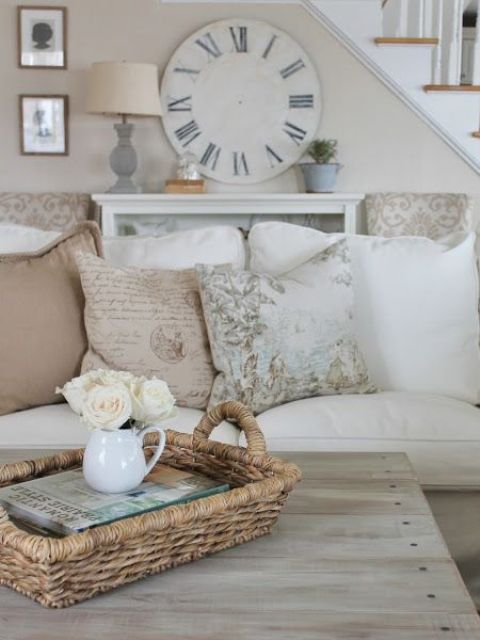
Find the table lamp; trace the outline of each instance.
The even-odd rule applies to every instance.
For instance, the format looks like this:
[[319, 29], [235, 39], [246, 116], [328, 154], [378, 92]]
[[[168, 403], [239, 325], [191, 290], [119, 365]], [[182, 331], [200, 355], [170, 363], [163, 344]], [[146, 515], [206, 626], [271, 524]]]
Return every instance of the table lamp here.
[[134, 125], [127, 122], [127, 116], [162, 116], [159, 92], [157, 66], [153, 64], [121, 62], [97, 62], [92, 65], [88, 78], [87, 97], [87, 112], [121, 116], [122, 122], [114, 125], [118, 138], [117, 146], [113, 150], [110, 156], [110, 167], [117, 176], [117, 181], [108, 191], [112, 193], [137, 193], [142, 190], [133, 182], [132, 177], [137, 167], [137, 154], [131, 142], [131, 137]]

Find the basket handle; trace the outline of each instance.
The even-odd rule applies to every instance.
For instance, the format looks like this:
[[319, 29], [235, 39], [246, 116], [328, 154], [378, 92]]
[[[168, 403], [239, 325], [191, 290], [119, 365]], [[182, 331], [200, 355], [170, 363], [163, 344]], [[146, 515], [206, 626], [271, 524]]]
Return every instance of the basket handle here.
[[251, 411], [241, 403], [236, 401], [228, 401], [218, 405], [205, 414], [198, 425], [194, 430], [193, 435], [193, 444], [207, 440], [214, 428], [220, 424], [223, 420], [234, 420], [245, 434], [247, 445], [247, 452], [252, 455], [263, 455], [267, 452], [265, 439], [259, 426]]

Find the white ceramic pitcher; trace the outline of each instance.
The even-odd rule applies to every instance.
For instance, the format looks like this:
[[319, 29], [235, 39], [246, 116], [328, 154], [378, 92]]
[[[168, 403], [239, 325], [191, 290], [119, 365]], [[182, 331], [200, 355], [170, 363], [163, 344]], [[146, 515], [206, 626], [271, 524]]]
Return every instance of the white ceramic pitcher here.
[[[86, 447], [83, 462], [83, 475], [88, 485], [95, 490], [104, 493], [121, 493], [129, 491], [141, 484], [145, 477], [152, 469], [158, 460], [165, 446], [165, 432], [158, 426], [148, 426], [141, 429], [135, 427], [113, 431], [99, 430], [92, 433]], [[143, 449], [143, 441], [145, 434], [158, 431], [160, 438], [159, 445], [147, 465]]]

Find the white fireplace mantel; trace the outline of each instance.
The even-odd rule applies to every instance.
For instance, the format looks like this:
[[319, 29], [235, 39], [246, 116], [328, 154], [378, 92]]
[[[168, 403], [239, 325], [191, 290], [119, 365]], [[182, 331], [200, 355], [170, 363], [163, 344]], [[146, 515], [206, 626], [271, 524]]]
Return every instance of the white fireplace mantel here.
[[135, 228], [135, 222], [143, 223], [146, 228], [156, 225], [158, 229], [169, 231], [215, 224], [230, 224], [248, 229], [258, 221], [274, 219], [295, 222], [311, 226], [321, 226], [314, 223], [317, 216], [340, 218], [343, 222], [343, 230], [348, 233], [360, 233], [364, 231], [362, 208], [364, 194], [337, 193], [323, 194], [284, 194], [276, 193], [248, 194], [238, 193], [218, 194], [113, 194], [106, 193], [91, 195], [100, 211], [103, 231], [105, 235], [118, 235], [123, 227], [130, 224]]

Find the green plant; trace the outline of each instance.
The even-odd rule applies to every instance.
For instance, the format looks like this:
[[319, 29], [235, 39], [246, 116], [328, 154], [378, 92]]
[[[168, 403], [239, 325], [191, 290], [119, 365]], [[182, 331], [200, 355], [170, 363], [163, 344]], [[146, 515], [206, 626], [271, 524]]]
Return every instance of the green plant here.
[[337, 140], [329, 139], [318, 139], [313, 141], [308, 148], [307, 152], [317, 164], [328, 164], [336, 159], [337, 149]]

